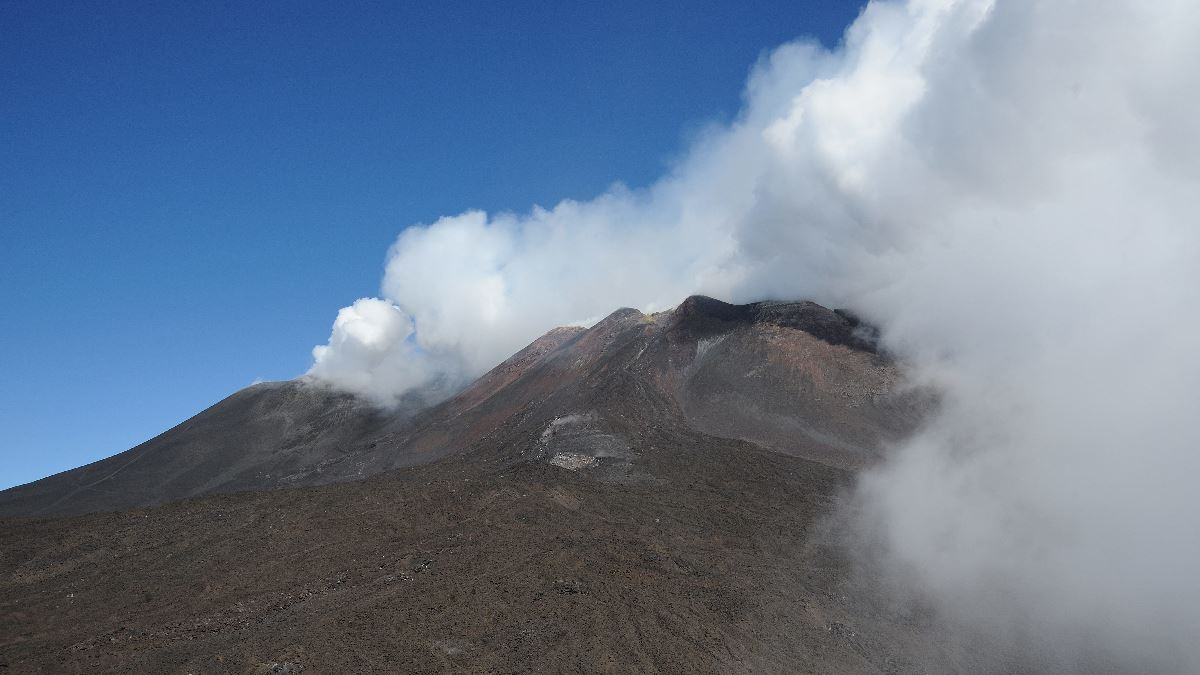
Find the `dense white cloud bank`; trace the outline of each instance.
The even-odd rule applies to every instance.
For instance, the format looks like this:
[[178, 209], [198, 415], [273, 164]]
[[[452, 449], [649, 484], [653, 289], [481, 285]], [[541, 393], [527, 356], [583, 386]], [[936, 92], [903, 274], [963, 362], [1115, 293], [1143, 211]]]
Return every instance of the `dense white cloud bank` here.
[[1200, 669], [1200, 582], [1200, 501], [1194, 495], [1200, 467], [1200, 358], [1196, 348], [1200, 317], [1200, 5], [1192, 0], [1121, 1], [1113, 0], [915, 0], [868, 5], [836, 52], [799, 42], [773, 50], [752, 72], [738, 121], [707, 133], [666, 177], [642, 191], [616, 187], [598, 198], [519, 215], [470, 212], [404, 230], [390, 252], [380, 300], [361, 300], [340, 313], [329, 346], [317, 348], [312, 374], [383, 402], [444, 372], [477, 375], [554, 325], [595, 320], [620, 306], [662, 309], [697, 291], [732, 300], [804, 297], [855, 309], [881, 326], [887, 344], [945, 392], [945, 406], [925, 430], [864, 479], [857, 495], [861, 524], [895, 576], [959, 618], [1091, 639], [1162, 669]]

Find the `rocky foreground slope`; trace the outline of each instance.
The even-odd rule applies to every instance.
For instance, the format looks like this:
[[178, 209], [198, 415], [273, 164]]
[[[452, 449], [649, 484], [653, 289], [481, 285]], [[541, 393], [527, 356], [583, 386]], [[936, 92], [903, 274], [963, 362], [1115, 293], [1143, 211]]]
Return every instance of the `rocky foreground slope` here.
[[[880, 672], [977, 671], [1021, 664], [942, 640], [923, 615], [900, 614], [866, 589], [823, 527], [840, 492], [884, 441], [909, 431], [930, 401], [896, 391], [897, 372], [853, 318], [807, 303], [734, 306], [694, 297], [672, 312], [650, 315], [623, 309], [592, 328], [555, 330], [448, 401], [403, 418], [350, 415], [350, 427], [340, 427], [345, 404], [316, 405], [296, 443], [259, 452], [289, 466], [297, 482], [370, 476], [364, 480], [222, 494], [247, 483], [191, 480], [209, 495], [147, 508], [61, 518], [0, 520], [0, 668], [12, 672]], [[229, 413], [267, 396], [253, 388], [194, 419], [234, 440], [239, 434], [214, 422], [218, 414], [278, 434], [268, 414]], [[4, 504], [37, 504], [41, 510], [88, 510], [88, 486], [61, 481], [67, 491], [42, 490]], [[139, 460], [148, 466], [176, 466], [201, 448], [179, 435]], [[213, 458], [211, 475], [255, 476], [254, 469], [221, 474], [221, 462]], [[149, 503], [172, 495], [151, 490], [136, 497]], [[275, 480], [275, 468], [262, 468], [264, 480]], [[294, 383], [269, 392], [299, 392]]]

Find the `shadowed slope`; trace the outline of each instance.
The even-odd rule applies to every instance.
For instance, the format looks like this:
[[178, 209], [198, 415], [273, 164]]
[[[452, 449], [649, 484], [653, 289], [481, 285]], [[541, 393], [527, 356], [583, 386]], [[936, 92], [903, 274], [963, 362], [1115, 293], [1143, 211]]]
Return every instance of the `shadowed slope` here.
[[[389, 468], [431, 461], [445, 454], [417, 453], [407, 457], [381, 448], [379, 440], [406, 426], [415, 413], [429, 406], [420, 393], [411, 393], [395, 408], [381, 410], [357, 398], [307, 378], [291, 381], [256, 384], [236, 393], [164, 433], [125, 452], [85, 466], [0, 492], [0, 514], [10, 516], [71, 514], [145, 506], [206, 494], [316, 484], [362, 478]], [[557, 329], [507, 360], [463, 393], [486, 397], [489, 389], [520, 375], [531, 361], [560, 344], [574, 329]]]
[[238, 392], [170, 430], [121, 454], [0, 493], [0, 513], [11, 515], [36, 515], [46, 513], [73, 513], [148, 505], [218, 491], [263, 488], [310, 481], [321, 473], [322, 465], [339, 456], [341, 450], [381, 423], [377, 413], [350, 396], [304, 381], [260, 383]]

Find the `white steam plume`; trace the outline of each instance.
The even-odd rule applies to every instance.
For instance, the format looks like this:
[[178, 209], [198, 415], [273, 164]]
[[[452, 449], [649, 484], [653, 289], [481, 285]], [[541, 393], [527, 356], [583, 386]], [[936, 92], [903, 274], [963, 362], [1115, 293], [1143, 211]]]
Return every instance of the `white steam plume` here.
[[[1200, 468], [1200, 358], [1196, 348], [1200, 300], [1200, 5], [1193, 0], [1119, 1], [1115, 0], [915, 0], [869, 4], [833, 53], [808, 43], [785, 44], [762, 61], [750, 76], [740, 119], [705, 136], [670, 174], [644, 191], [615, 188], [599, 198], [519, 215], [470, 212], [404, 231], [390, 252], [380, 301], [360, 301], [317, 356], [312, 373], [383, 402], [443, 371], [476, 375], [554, 325], [593, 320], [622, 305], [662, 309], [697, 291], [732, 300], [805, 297], [854, 308], [881, 327], [886, 344], [944, 392], [944, 406], [924, 431], [863, 478], [857, 497], [861, 517], [890, 572], [955, 617], [1097, 641], [1147, 668], [1200, 670], [1200, 500], [1193, 496]], [[360, 303], [379, 303], [389, 311], [367, 313]], [[400, 328], [365, 329], [375, 319]]]
[[383, 406], [395, 404], [403, 394], [413, 390], [442, 390], [457, 367], [439, 360], [437, 356], [425, 353], [411, 339], [415, 331], [411, 318], [392, 303], [373, 298], [363, 298], [338, 311], [328, 345], [314, 347], [313, 352], [315, 362], [307, 375], [344, 390], [355, 393]]

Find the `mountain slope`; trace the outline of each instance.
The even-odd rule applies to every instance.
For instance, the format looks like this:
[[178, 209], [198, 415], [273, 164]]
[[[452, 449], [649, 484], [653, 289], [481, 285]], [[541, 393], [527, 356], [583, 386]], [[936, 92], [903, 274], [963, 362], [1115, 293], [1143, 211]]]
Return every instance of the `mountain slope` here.
[[809, 303], [760, 303], [738, 306], [696, 296], [673, 311], [648, 316], [631, 309], [619, 310], [590, 329], [562, 328], [551, 331], [447, 401], [429, 408], [418, 394], [410, 395], [399, 408], [382, 411], [308, 380], [255, 385], [232, 396], [160, 436], [116, 456], [0, 493], [0, 514], [14, 516], [65, 514], [143, 506], [211, 493], [317, 484], [361, 478], [396, 468], [432, 461], [492, 439], [520, 448], [523, 455], [566, 452], [564, 462], [581, 453], [610, 468], [628, 463], [638, 433], [610, 409], [630, 396], [662, 409], [659, 413], [708, 434], [751, 441], [768, 448], [848, 468], [869, 460], [881, 442], [900, 436], [918, 420], [918, 399], [895, 394], [896, 370], [874, 351], [870, 335], [852, 317]]
[[522, 360], [521, 377], [500, 376], [503, 365], [450, 400], [422, 412], [380, 442], [400, 458], [453, 446], [455, 452], [485, 446], [506, 448], [510, 459], [552, 459], [559, 453], [606, 471], [619, 471], [647, 448], [644, 438], [650, 428], [670, 426], [719, 437], [750, 441], [764, 448], [813, 459], [838, 467], [856, 467], [873, 460], [881, 445], [910, 431], [931, 402], [929, 396], [900, 391], [896, 366], [875, 351], [871, 335], [852, 318], [811, 303], [759, 303], [737, 306], [698, 296], [690, 298], [673, 311], [647, 315], [632, 309], [619, 310], [589, 329], [556, 329], [560, 343]]
[[834, 503], [879, 444], [911, 427], [930, 398], [895, 392], [896, 372], [853, 319], [804, 302], [734, 306], [694, 297], [672, 312], [650, 315], [622, 309], [588, 330], [555, 330], [451, 399], [397, 422], [386, 417], [363, 423], [373, 444], [347, 453], [368, 479], [306, 487], [210, 495], [147, 509], [46, 520], [0, 519], [0, 666], [31, 672], [822, 672], [1029, 672], [1062, 666], [1029, 652], [1009, 653], [987, 636], [948, 639], [933, 618], [889, 605], [867, 576], [856, 574], [827, 528]]
[[381, 422], [377, 413], [349, 396], [300, 381], [254, 385], [231, 396], [163, 434], [118, 455], [28, 484], [0, 492], [0, 513], [19, 515], [84, 512], [148, 505], [217, 491], [262, 488], [285, 483], [290, 474], [316, 466]]

